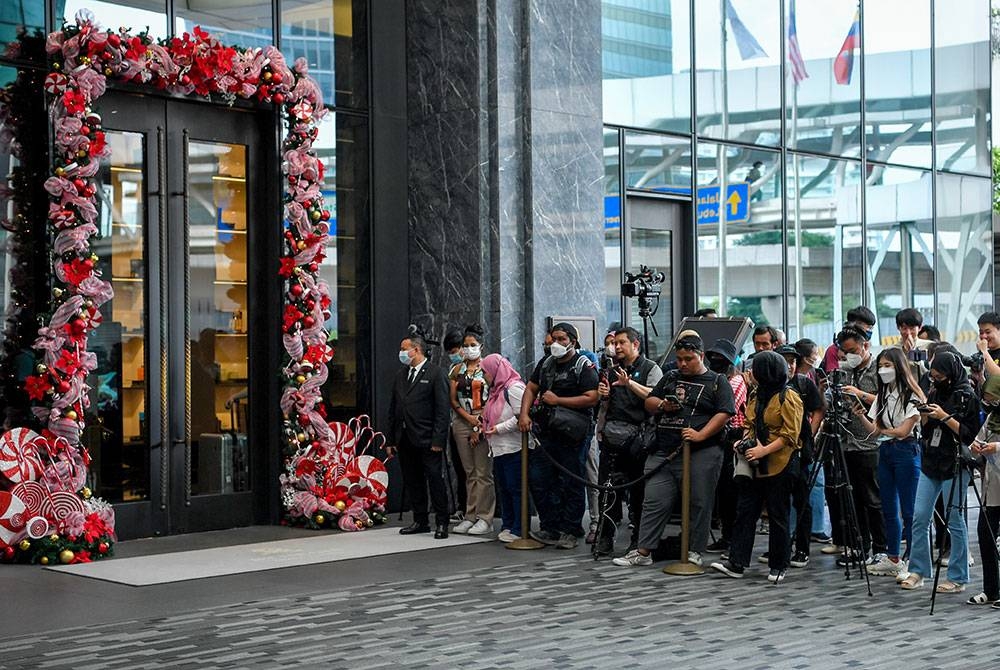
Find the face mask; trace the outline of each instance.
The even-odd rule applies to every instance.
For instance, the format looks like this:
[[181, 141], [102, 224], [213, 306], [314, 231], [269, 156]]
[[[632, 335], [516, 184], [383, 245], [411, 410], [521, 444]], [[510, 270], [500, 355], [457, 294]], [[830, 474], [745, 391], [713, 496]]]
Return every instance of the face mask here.
[[479, 360], [481, 353], [481, 348], [479, 345], [463, 347], [461, 352], [465, 359], [470, 361]]
[[723, 359], [708, 359], [708, 365], [709, 369], [714, 372], [719, 374], [723, 374], [727, 372], [729, 368], [729, 362]]
[[896, 377], [896, 370], [893, 368], [881, 368], [877, 371], [882, 381], [886, 384], [890, 384], [895, 381]]
[[616, 349], [614, 345], [607, 345], [605, 349], [605, 351], [606, 355], [610, 357], [614, 357], [616, 353]]
[[399, 360], [401, 364], [406, 365], [410, 365], [411, 359], [410, 360], [409, 350], [399, 350]]
[[452, 364], [458, 364], [462, 362], [463, 358], [461, 353], [454, 353], [449, 355], [449, 359]]
[[555, 357], [556, 359], [560, 359], [567, 355], [571, 350], [570, 348], [566, 347], [558, 342], [554, 342], [550, 347], [551, 355]]
[[812, 361], [806, 360], [804, 362], [807, 368], [811, 369], [815, 369], [819, 367], [820, 361], [818, 358]]
[[853, 353], [848, 353], [843, 361], [840, 362], [840, 368], [848, 370], [853, 370], [862, 364], [863, 358], [861, 355]]
[[950, 386], [950, 382], [948, 379], [944, 379], [938, 380], [932, 379], [932, 383], [935, 388], [939, 390], [947, 390]]

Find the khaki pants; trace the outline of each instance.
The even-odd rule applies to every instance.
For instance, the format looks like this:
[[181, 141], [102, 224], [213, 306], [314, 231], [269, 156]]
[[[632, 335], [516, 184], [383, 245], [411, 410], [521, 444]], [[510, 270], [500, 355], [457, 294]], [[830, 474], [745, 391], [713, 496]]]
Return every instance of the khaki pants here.
[[470, 521], [481, 519], [492, 525], [494, 517], [495, 495], [492, 458], [487, 441], [482, 436], [475, 446], [470, 444], [469, 439], [473, 434], [471, 426], [464, 419], [456, 417], [453, 421], [452, 428], [458, 451], [466, 476], [467, 498], [465, 518]]

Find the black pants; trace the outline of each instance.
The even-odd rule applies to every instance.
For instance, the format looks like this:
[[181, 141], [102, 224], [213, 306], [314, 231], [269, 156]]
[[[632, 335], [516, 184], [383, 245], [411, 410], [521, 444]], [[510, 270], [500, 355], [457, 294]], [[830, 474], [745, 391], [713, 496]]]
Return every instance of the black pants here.
[[644, 452], [637, 458], [626, 451], [612, 449], [601, 444], [599, 467], [599, 484], [607, 484], [609, 475], [613, 475], [613, 483], [617, 485], [639, 479], [637, 483], [627, 489], [606, 494], [602, 492], [602, 503], [606, 495], [611, 502], [607, 514], [613, 525], [606, 520], [602, 527], [602, 535], [609, 537], [614, 537], [616, 526], [620, 526], [623, 519], [623, 502], [627, 496], [629, 511], [629, 519], [633, 526], [631, 539], [637, 542], [643, 503], [645, 481], [643, 477], [645, 458]]
[[809, 481], [812, 468], [812, 463], [801, 458], [801, 463], [792, 485], [792, 505], [796, 513], [796, 525], [793, 530], [794, 548], [797, 553], [802, 553], [808, 556], [811, 538], [812, 514]]
[[719, 520], [721, 539], [726, 542], [731, 542], [735, 523], [737, 503], [739, 495], [739, 483], [734, 478], [735, 460], [731, 445], [726, 441], [723, 446], [723, 457], [722, 466], [716, 490], [716, 503], [715, 508]]
[[406, 491], [411, 501], [414, 522], [423, 525], [429, 525], [428, 500], [428, 489], [430, 493], [430, 502], [434, 509], [436, 525], [448, 525], [449, 519], [448, 498], [443, 469], [445, 461], [443, 451], [433, 451], [428, 448], [416, 447], [410, 444], [408, 439], [404, 435], [399, 446], [398, 455]]
[[997, 533], [1000, 528], [1000, 507], [992, 506], [983, 506], [980, 511], [977, 529], [983, 575], [983, 591], [989, 600], [1000, 600], [1000, 558], [997, 551], [996, 542]]
[[[862, 546], [865, 552], [871, 555], [886, 552], [885, 530], [881, 506], [881, 499], [877, 480], [878, 462], [878, 452], [874, 450], [866, 451], [845, 451], [844, 456], [848, 475], [853, 492], [853, 500]], [[840, 545], [847, 545], [850, 538], [841, 538]], [[838, 527], [839, 525], [839, 508], [838, 510]]]
[[798, 467], [797, 461], [792, 461], [781, 474], [744, 481], [740, 487], [730, 552], [731, 562], [746, 568], [750, 564], [756, 528], [762, 510], [766, 505], [769, 521], [768, 544], [768, 565], [773, 570], [782, 570], [787, 567], [789, 558], [789, 536], [790, 496], [794, 476], [792, 469]]

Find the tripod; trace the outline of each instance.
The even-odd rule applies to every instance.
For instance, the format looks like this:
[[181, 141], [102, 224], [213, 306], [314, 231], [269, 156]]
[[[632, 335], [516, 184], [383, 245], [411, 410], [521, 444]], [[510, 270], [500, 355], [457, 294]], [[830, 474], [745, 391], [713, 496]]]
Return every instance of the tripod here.
[[832, 427], [829, 418], [820, 436], [821, 446], [808, 481], [807, 490], [811, 491], [818, 477], [819, 470], [829, 458], [830, 466], [826, 488], [835, 491], [839, 512], [840, 534], [846, 546], [844, 568], [845, 579], [851, 579], [851, 566], [855, 565], [861, 572], [865, 579], [869, 596], [873, 595], [867, 567], [867, 555], [859, 523], [851, 484], [842, 443], [843, 439], [840, 433], [844, 430], [838, 420], [839, 404], [835, 393], [832, 405]]
[[[960, 496], [965, 493], [962, 475], [966, 468], [961, 449], [956, 445], [951, 488], [945, 510], [945, 519], [946, 525], [950, 520], [952, 511], [958, 508], [963, 514], [967, 512], [967, 497], [965, 505], [961, 501]], [[931, 596], [931, 604], [929, 614], [933, 614], [935, 608], [937, 589], [939, 582], [942, 565], [941, 557], [942, 551], [939, 551], [938, 557], [935, 563], [935, 571]], [[969, 479], [980, 507], [980, 514], [984, 513], [980, 494], [975, 484], [974, 478], [971, 473]], [[970, 544], [968, 538], [969, 531], [966, 526], [966, 541], [967, 551]], [[994, 548], [996, 545], [996, 538], [992, 537]]]
[[652, 298], [641, 294], [638, 298], [638, 312], [643, 324], [643, 355], [650, 356], [648, 329], [652, 328], [654, 335], [659, 336], [652, 318], [656, 313], [658, 309], [658, 304], [659, 296], [656, 297], [656, 303], [654, 307]]

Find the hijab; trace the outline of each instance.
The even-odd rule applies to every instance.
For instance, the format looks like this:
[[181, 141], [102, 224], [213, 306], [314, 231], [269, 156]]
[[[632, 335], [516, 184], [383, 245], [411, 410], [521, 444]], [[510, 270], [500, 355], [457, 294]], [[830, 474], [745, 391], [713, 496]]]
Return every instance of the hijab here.
[[763, 351], [753, 356], [752, 369], [753, 377], [757, 384], [757, 400], [754, 427], [757, 439], [764, 443], [767, 439], [768, 432], [764, 419], [765, 410], [772, 398], [783, 390], [788, 385], [788, 366], [783, 356], [771, 351]]
[[944, 375], [946, 379], [943, 383], [939, 382], [932, 382], [933, 388], [934, 401], [943, 407], [957, 394], [974, 394], [967, 372], [958, 356], [950, 352], [945, 351], [936, 353], [931, 364], [931, 370], [936, 371], [940, 374]]
[[490, 391], [484, 410], [485, 427], [488, 429], [496, 426], [503, 411], [503, 407], [507, 402], [507, 391], [515, 384], [524, 382], [508, 360], [499, 354], [493, 353], [483, 358], [480, 364], [481, 369], [491, 378]]

